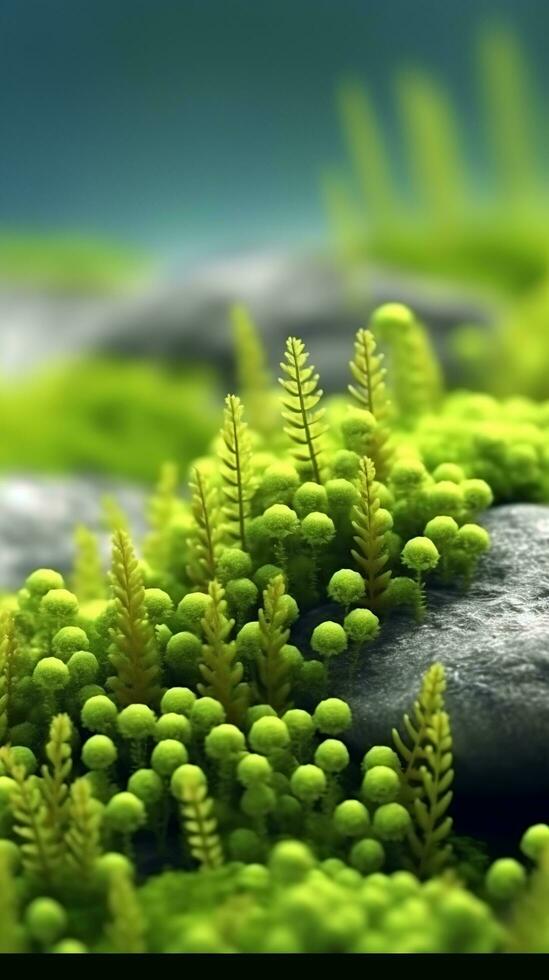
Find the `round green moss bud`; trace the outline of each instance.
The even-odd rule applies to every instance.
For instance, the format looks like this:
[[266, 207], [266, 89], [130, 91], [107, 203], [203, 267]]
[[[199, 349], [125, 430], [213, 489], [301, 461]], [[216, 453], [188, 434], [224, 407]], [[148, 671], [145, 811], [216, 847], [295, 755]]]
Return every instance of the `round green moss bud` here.
[[281, 576], [284, 578], [283, 570], [279, 567], [272, 564], [266, 564], [259, 567], [255, 573], [253, 579], [258, 588], [259, 592], [262, 593], [270, 582], [276, 577]]
[[284, 613], [284, 624], [288, 626], [295, 622], [299, 616], [299, 608], [293, 596], [284, 593], [279, 600], [279, 609]]
[[53, 638], [52, 644], [55, 655], [66, 662], [73, 653], [80, 651], [87, 651], [89, 648], [89, 640], [85, 631], [78, 627], [72, 626], [66, 626], [57, 631]]
[[265, 757], [261, 755], [250, 753], [240, 760], [237, 770], [237, 777], [240, 783], [247, 788], [262, 783], [269, 783], [273, 773], [271, 765]]
[[463, 470], [459, 465], [452, 463], [442, 463], [437, 466], [433, 473], [433, 477], [436, 482], [449, 481], [458, 484], [462, 483], [465, 479], [465, 474]]
[[315, 865], [315, 858], [306, 844], [296, 840], [283, 840], [274, 845], [269, 857], [269, 869], [274, 880], [287, 885], [300, 881], [305, 878]]
[[240, 803], [242, 811], [249, 817], [262, 817], [273, 811], [276, 805], [276, 796], [273, 790], [268, 786], [263, 783], [259, 783], [247, 788], [243, 794]]
[[145, 808], [142, 801], [131, 792], [118, 792], [106, 804], [104, 812], [104, 818], [110, 828], [117, 832], [124, 833], [132, 833], [139, 829], [145, 822], [146, 818]]
[[49, 945], [59, 939], [67, 927], [67, 915], [62, 905], [54, 899], [46, 897], [39, 897], [30, 902], [25, 911], [24, 919], [26, 927], [34, 940], [44, 945]]
[[360, 456], [356, 453], [347, 449], [343, 449], [336, 452], [332, 459], [332, 473], [334, 478], [341, 478], [350, 481], [354, 481], [358, 476], [360, 461]]
[[97, 696], [105, 696], [106, 693], [104, 688], [97, 684], [87, 684], [77, 690], [75, 696], [78, 707], [82, 708], [85, 703], [90, 699]]
[[202, 645], [200, 639], [193, 633], [189, 631], [183, 631], [175, 634], [169, 638], [166, 648], [166, 662], [171, 668], [177, 672], [184, 672], [189, 670], [195, 668], [200, 658], [202, 650]]
[[345, 745], [341, 741], [334, 739], [327, 739], [317, 747], [314, 758], [315, 764], [327, 773], [338, 773], [343, 771], [349, 763], [349, 753]]
[[396, 841], [404, 839], [411, 825], [411, 819], [409, 814], [405, 807], [398, 803], [394, 802], [389, 802], [378, 807], [374, 814], [373, 823], [373, 827], [376, 834], [384, 841]]
[[105, 735], [101, 734], [97, 734], [90, 737], [84, 744], [82, 750], [82, 758], [85, 765], [91, 770], [97, 770], [106, 769], [113, 765], [117, 757], [117, 749], [112, 739]]
[[67, 665], [72, 682], [79, 687], [85, 686], [94, 682], [99, 669], [99, 664], [95, 655], [90, 652], [84, 651], [77, 651], [70, 656]]
[[328, 659], [334, 656], [340, 655], [347, 647], [347, 635], [344, 629], [340, 624], [330, 621], [325, 621], [317, 626], [312, 633], [311, 642], [311, 648], [322, 657]]
[[267, 704], [259, 704], [251, 707], [247, 710], [245, 727], [248, 732], [250, 730], [255, 722], [264, 717], [277, 717], [277, 714], [271, 706]]
[[333, 815], [334, 826], [339, 833], [345, 836], [354, 837], [361, 837], [367, 832], [369, 825], [369, 814], [367, 809], [359, 800], [344, 800], [335, 809]]
[[523, 835], [520, 844], [520, 848], [523, 854], [524, 854], [533, 861], [538, 862], [544, 853], [549, 853], [549, 825], [540, 823], [532, 826], [527, 829]]
[[212, 601], [210, 596], [201, 592], [192, 592], [183, 597], [177, 608], [177, 620], [183, 629], [201, 635], [202, 629], [202, 621]]
[[190, 715], [193, 732], [199, 736], [204, 736], [214, 727], [221, 724], [225, 721], [225, 711], [221, 703], [214, 699], [206, 696], [196, 700], [192, 706]]
[[67, 686], [70, 680], [70, 674], [67, 665], [57, 657], [46, 657], [39, 661], [36, 665], [33, 672], [33, 680], [42, 687], [52, 691], [60, 690]]
[[439, 559], [439, 553], [433, 542], [428, 537], [416, 537], [409, 540], [405, 545], [402, 551], [402, 563], [414, 571], [419, 572], [428, 571], [434, 569], [438, 563]]
[[302, 709], [290, 709], [281, 717], [288, 730], [292, 741], [299, 742], [305, 741], [313, 737], [315, 726], [311, 715], [306, 711]]
[[134, 867], [130, 859], [123, 854], [118, 852], [106, 852], [96, 859], [94, 866], [95, 877], [98, 882], [104, 886], [109, 884], [114, 875], [126, 875], [131, 880], [134, 876]]
[[325, 512], [327, 505], [327, 495], [324, 487], [312, 481], [309, 481], [302, 484], [295, 492], [292, 503], [294, 508], [300, 519], [304, 518], [308, 515], [314, 512]]
[[344, 629], [349, 639], [354, 643], [361, 644], [373, 640], [377, 635], [379, 631], [379, 620], [377, 616], [368, 609], [355, 609], [348, 613], [344, 620]]
[[123, 738], [139, 740], [145, 739], [154, 734], [156, 718], [154, 712], [146, 705], [137, 703], [129, 705], [120, 712], [117, 719], [117, 726], [119, 731]]
[[355, 409], [351, 409], [346, 417], [341, 423], [341, 432], [344, 444], [347, 450], [354, 452], [360, 457], [368, 455], [371, 442], [372, 436], [377, 427], [377, 423], [373, 414], [367, 410]]
[[56, 588], [50, 590], [42, 597], [40, 605], [41, 610], [49, 616], [56, 619], [67, 619], [76, 616], [78, 612], [78, 602], [77, 598], [74, 594], [63, 588]]
[[244, 735], [239, 728], [234, 725], [225, 723], [212, 728], [205, 740], [205, 746], [206, 754], [211, 758], [219, 762], [223, 762], [235, 760], [246, 750], [246, 744]]
[[361, 600], [365, 592], [365, 584], [361, 575], [356, 571], [349, 569], [340, 569], [333, 574], [328, 584], [328, 596], [334, 601], [346, 607]]
[[388, 746], [382, 745], [374, 746], [369, 750], [365, 754], [362, 761], [362, 767], [365, 772], [376, 767], [388, 767], [398, 773], [401, 769], [400, 761], [398, 756], [394, 750]]
[[264, 512], [263, 519], [266, 530], [270, 537], [276, 540], [282, 540], [296, 531], [299, 523], [296, 513], [287, 506], [283, 504], [274, 504]]
[[302, 519], [301, 528], [304, 538], [311, 547], [320, 547], [329, 544], [335, 535], [335, 527], [331, 518], [326, 514], [319, 512], [312, 512]]
[[509, 901], [515, 898], [525, 885], [527, 877], [524, 867], [517, 860], [510, 858], [500, 858], [491, 865], [487, 872], [485, 880], [486, 888], [489, 896], [498, 901]]
[[248, 578], [252, 570], [252, 562], [250, 556], [242, 550], [237, 548], [226, 548], [222, 553], [217, 564], [217, 574], [220, 581], [224, 584], [236, 579]]
[[400, 781], [398, 773], [392, 768], [382, 765], [377, 765], [371, 768], [368, 768], [363, 779], [361, 790], [361, 794], [368, 802], [383, 803], [393, 802], [399, 794], [400, 786]]
[[147, 588], [144, 595], [145, 605], [147, 614], [151, 622], [155, 625], [165, 622], [170, 616], [173, 611], [173, 603], [171, 597], [164, 591], [159, 588]]
[[461, 484], [457, 484], [450, 481], [441, 481], [428, 488], [428, 499], [431, 512], [441, 515], [452, 516], [454, 517], [459, 516], [463, 508], [464, 499]]
[[316, 707], [313, 718], [316, 726], [322, 733], [330, 735], [337, 735], [344, 731], [350, 726], [352, 719], [351, 710], [347, 703], [340, 699], [336, 698], [329, 698], [320, 702]]
[[5, 861], [11, 873], [16, 873], [20, 866], [21, 860], [21, 856], [19, 848], [13, 841], [5, 839], [0, 839], [0, 860]]
[[493, 503], [493, 493], [488, 483], [481, 479], [466, 479], [461, 485], [465, 506], [470, 510], [476, 513], [486, 509]]
[[194, 704], [197, 699], [193, 691], [185, 687], [172, 687], [165, 692], [162, 698], [160, 707], [162, 713], [175, 713], [189, 715]]
[[14, 779], [5, 775], [0, 775], [0, 810], [10, 805], [11, 796], [17, 784]]
[[312, 804], [323, 795], [326, 789], [326, 776], [322, 769], [315, 765], [309, 764], [298, 766], [292, 774], [290, 782], [293, 794], [301, 801]]
[[156, 721], [155, 725], [154, 738], [156, 742], [166, 739], [171, 739], [180, 741], [187, 744], [190, 740], [192, 735], [192, 728], [191, 723], [185, 715], [178, 714], [174, 712], [169, 712], [160, 716]]
[[373, 519], [373, 523], [376, 529], [380, 534], [384, 534], [392, 530], [393, 524], [393, 519], [391, 514], [387, 509], [380, 507], [376, 512]]
[[38, 764], [37, 759], [34, 753], [29, 747], [20, 745], [13, 745], [10, 750], [10, 754], [13, 761], [16, 765], [23, 767], [27, 775], [30, 775], [36, 772], [38, 768]]
[[92, 731], [105, 733], [111, 730], [116, 720], [118, 712], [115, 704], [105, 695], [96, 695], [86, 700], [81, 710], [81, 719], [83, 726]]
[[391, 470], [391, 481], [395, 488], [400, 493], [411, 493], [422, 485], [427, 475], [425, 467], [419, 459], [410, 458], [406, 459], [396, 460]]
[[169, 778], [178, 767], [188, 762], [188, 753], [185, 747], [180, 741], [173, 739], [164, 739], [155, 746], [151, 755], [151, 766], [156, 773], [164, 778]]
[[130, 777], [128, 784], [128, 791], [133, 794], [147, 806], [153, 806], [161, 800], [164, 789], [162, 780], [157, 772], [152, 769], [142, 768], [134, 772]]
[[350, 864], [364, 875], [370, 875], [380, 870], [385, 862], [385, 852], [381, 843], [373, 839], [364, 839], [359, 841], [352, 847], [350, 855]]
[[280, 503], [285, 504], [290, 501], [300, 481], [299, 475], [295, 467], [290, 463], [282, 461], [276, 461], [267, 467], [264, 472], [261, 482], [260, 489], [264, 497], [273, 503]]
[[87, 947], [77, 939], [67, 938], [56, 944], [52, 949], [51, 952], [55, 954], [83, 954], [88, 952]]
[[36, 725], [30, 722], [22, 722], [10, 727], [10, 737], [13, 743], [30, 747], [36, 746], [39, 742], [39, 733]]
[[488, 532], [482, 527], [478, 525], [470, 523], [471, 524], [465, 524], [460, 528], [456, 537], [456, 544], [468, 554], [474, 556], [478, 556], [487, 550], [490, 545], [490, 538]]
[[228, 847], [231, 858], [235, 861], [239, 861], [250, 864], [260, 860], [263, 854], [263, 844], [257, 833], [250, 829], [246, 828], [239, 828], [231, 832], [228, 839]]
[[305, 661], [298, 648], [291, 644], [285, 644], [281, 649], [280, 654], [285, 664], [293, 676], [295, 676]]
[[328, 480], [325, 485], [328, 501], [329, 512], [338, 517], [348, 513], [358, 500], [358, 491], [354, 483], [344, 479], [339, 478]]
[[437, 516], [428, 522], [425, 528], [425, 536], [431, 540], [439, 550], [443, 550], [449, 546], [454, 540], [458, 532], [458, 523], [450, 516]]
[[281, 719], [271, 716], [263, 716], [253, 723], [248, 736], [250, 745], [256, 752], [267, 755], [278, 749], [284, 749], [290, 744], [290, 736], [287, 727]]
[[245, 624], [238, 633], [236, 639], [236, 649], [241, 659], [253, 661], [259, 653], [261, 649], [261, 643], [260, 639], [261, 635], [259, 622], [254, 620]]
[[258, 598], [258, 589], [255, 583], [249, 578], [234, 579], [227, 583], [226, 590], [226, 599], [232, 607], [242, 612], [249, 610], [257, 604]]
[[25, 583], [26, 588], [33, 596], [43, 596], [52, 590], [64, 589], [64, 578], [57, 572], [50, 569], [38, 569], [28, 576]]
[[381, 305], [372, 312], [370, 323], [371, 328], [374, 333], [378, 332], [385, 337], [393, 336], [408, 330], [415, 324], [415, 317], [411, 310], [404, 304], [394, 302], [390, 302]]

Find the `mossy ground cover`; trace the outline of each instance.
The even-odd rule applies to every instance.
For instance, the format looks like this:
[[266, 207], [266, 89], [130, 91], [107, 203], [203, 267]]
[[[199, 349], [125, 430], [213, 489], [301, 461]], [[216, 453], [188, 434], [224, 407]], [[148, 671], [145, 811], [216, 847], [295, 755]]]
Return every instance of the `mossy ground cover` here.
[[[496, 401], [469, 394], [444, 397], [443, 382], [424, 329], [408, 309], [389, 304], [354, 339], [348, 397], [326, 400], [303, 342], [289, 338], [281, 367], [281, 399], [264, 383], [253, 325], [240, 310], [242, 397], [227, 395], [219, 437], [191, 466], [189, 492], [181, 496], [178, 466], [165, 464], [149, 507], [150, 529], [139, 556], [119, 514], [115, 519], [111, 569], [103, 571], [92, 534], [81, 534], [72, 580], [40, 568], [3, 604], [0, 655], [0, 946], [1, 950], [75, 952], [455, 952], [548, 951], [549, 826], [542, 822], [526, 830], [516, 854], [491, 861], [481, 843], [464, 840], [452, 822], [452, 721], [444, 705], [445, 671], [435, 662], [418, 682], [409, 712], [385, 741], [352, 757], [346, 743], [352, 710], [330, 690], [331, 664], [340, 657], [351, 674], [390, 615], [428, 616], [430, 583], [473, 589], [478, 558], [490, 545], [481, 514], [497, 498], [548, 500], [547, 408], [522, 400], [505, 405], [510, 431], [501, 424]], [[300, 613], [329, 599], [341, 605], [344, 623], [325, 621], [314, 629], [307, 658], [290, 640]]]

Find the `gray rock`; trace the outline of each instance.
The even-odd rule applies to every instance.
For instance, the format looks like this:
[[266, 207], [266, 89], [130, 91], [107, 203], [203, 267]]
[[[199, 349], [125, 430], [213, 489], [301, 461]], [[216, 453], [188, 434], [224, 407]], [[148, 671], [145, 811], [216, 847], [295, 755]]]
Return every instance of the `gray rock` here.
[[109, 535], [102, 525], [101, 499], [106, 496], [114, 497], [127, 515], [133, 532], [140, 537], [144, 528], [144, 496], [142, 490], [122, 483], [92, 478], [13, 476], [0, 479], [0, 589], [8, 591], [19, 588], [28, 574], [39, 567], [53, 568], [65, 574], [71, 571], [74, 554], [74, 527], [80, 523], [98, 532], [103, 555], [107, 560], [109, 548]]
[[[365, 650], [353, 683], [343, 657], [339, 658], [332, 676], [331, 693], [349, 701], [353, 714], [353, 725], [349, 740], [357, 757], [370, 745], [390, 743], [392, 726], [400, 726], [403, 713], [411, 708], [422, 675], [433, 661], [441, 661], [447, 672], [446, 702], [453, 728], [457, 797], [501, 796], [512, 807], [514, 798], [549, 796], [549, 507], [515, 504], [492, 509], [484, 522], [492, 537], [492, 548], [482, 561], [470, 592], [464, 595], [441, 591], [430, 591], [427, 617], [420, 626], [400, 617], [385, 623], [378, 639]], [[317, 622], [334, 617], [334, 606], [312, 612], [300, 625], [300, 636], [308, 637]]]

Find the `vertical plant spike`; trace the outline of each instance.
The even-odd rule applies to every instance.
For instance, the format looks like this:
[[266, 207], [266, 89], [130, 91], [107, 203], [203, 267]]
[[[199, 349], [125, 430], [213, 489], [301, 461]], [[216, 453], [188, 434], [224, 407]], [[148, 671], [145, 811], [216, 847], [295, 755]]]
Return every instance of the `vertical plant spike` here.
[[14, 876], [11, 869], [9, 857], [4, 853], [0, 853], [0, 954], [21, 952], [22, 938], [19, 923], [18, 896]]
[[505, 952], [516, 953], [549, 953], [549, 853], [547, 849], [542, 855], [538, 865], [531, 875], [527, 888], [516, 900], [512, 908], [505, 945]]
[[191, 536], [190, 546], [191, 556], [188, 569], [189, 578], [198, 589], [206, 591], [210, 582], [215, 578], [218, 555], [225, 528], [222, 526], [218, 487], [196, 466], [190, 483], [191, 497], [191, 508], [194, 521], [194, 532]]
[[401, 424], [408, 426], [417, 418], [436, 407], [442, 394], [442, 378], [439, 364], [424, 327], [407, 307], [401, 304], [389, 303], [378, 308], [372, 315], [372, 325], [378, 336], [388, 343], [390, 356], [390, 369], [391, 391], [399, 413]]
[[246, 523], [251, 513], [251, 500], [253, 485], [251, 466], [252, 448], [247, 424], [243, 420], [243, 407], [239, 398], [233, 395], [228, 395], [225, 400], [224, 423], [221, 433], [223, 445], [220, 455], [221, 459], [221, 473], [223, 484], [222, 488], [225, 499], [223, 510], [228, 533], [238, 544], [242, 550], [246, 550]]
[[42, 792], [47, 812], [49, 826], [61, 845], [63, 838], [66, 821], [69, 790], [68, 783], [72, 767], [71, 746], [72, 724], [67, 714], [58, 714], [51, 720], [49, 732], [49, 739], [46, 745], [46, 755], [49, 765], [42, 765]]
[[234, 626], [234, 620], [226, 618], [227, 605], [224, 596], [224, 590], [218, 581], [214, 580], [209, 584], [209, 594], [212, 601], [202, 621], [204, 637], [199, 668], [203, 681], [198, 687], [201, 694], [213, 697], [223, 705], [228, 721], [235, 724], [242, 724], [249, 701], [249, 693], [248, 686], [242, 682], [243, 666], [236, 658], [236, 643], [228, 639]]
[[281, 601], [286, 592], [284, 578], [280, 575], [272, 579], [263, 593], [265, 608], [258, 610], [260, 649], [257, 660], [257, 668], [259, 695], [260, 702], [268, 704], [280, 715], [286, 708], [291, 687], [289, 669], [281, 651], [290, 637], [290, 630], [285, 627], [286, 612]]
[[163, 571], [168, 569], [170, 554], [170, 525], [177, 511], [178, 505], [177, 491], [179, 478], [178, 468], [174, 463], [166, 462], [161, 468], [158, 481], [148, 507], [148, 519], [151, 530], [144, 544], [144, 556], [153, 568]]
[[67, 862], [72, 872], [76, 873], [84, 881], [89, 879], [93, 871], [95, 860], [102, 854], [101, 839], [101, 819], [94, 804], [89, 783], [85, 779], [79, 778], [71, 785], [68, 813], [68, 828], [65, 838], [67, 853]]
[[237, 386], [246, 408], [251, 427], [255, 431], [267, 436], [274, 430], [276, 420], [270, 406], [273, 383], [266, 365], [266, 356], [258, 330], [248, 310], [242, 304], [232, 307], [231, 316], [235, 348]]
[[32, 776], [27, 778], [24, 766], [14, 763], [9, 749], [5, 746], [0, 748], [0, 760], [15, 783], [10, 799], [10, 807], [14, 820], [14, 831], [19, 841], [23, 869], [32, 879], [36, 879], [49, 888], [56, 880], [62, 867], [62, 851], [57, 834], [53, 832], [39, 782]]
[[172, 781], [172, 791], [179, 803], [182, 823], [184, 828], [186, 840], [192, 855], [199, 863], [202, 869], [213, 869], [223, 865], [223, 850], [217, 830], [217, 821], [214, 814], [213, 801], [208, 794], [208, 787], [205, 775], [198, 766], [185, 764], [177, 770]]
[[375, 611], [391, 579], [391, 571], [385, 568], [389, 558], [385, 531], [380, 527], [376, 516], [381, 508], [374, 464], [369, 458], [365, 457], [361, 460], [359, 474], [359, 488], [360, 494], [358, 502], [354, 507], [352, 525], [355, 532], [353, 539], [357, 547], [351, 552], [364, 578], [366, 591], [366, 606]]
[[318, 408], [323, 392], [318, 386], [319, 376], [312, 365], [307, 365], [309, 355], [300, 339], [292, 337], [287, 340], [285, 354], [286, 362], [279, 365], [287, 377], [279, 379], [285, 393], [282, 397], [283, 410], [282, 415], [287, 425], [283, 429], [295, 445], [294, 457], [309, 470], [311, 479], [317, 483], [322, 484], [323, 456], [323, 437], [327, 429], [323, 422], [324, 408]]
[[0, 741], [5, 739], [10, 723], [10, 704], [13, 692], [15, 663], [17, 655], [17, 642], [15, 632], [15, 624], [13, 615], [7, 613], [3, 618], [1, 623], [2, 631], [2, 638], [0, 642]]
[[161, 673], [160, 662], [152, 626], [148, 620], [145, 605], [145, 592], [142, 575], [130, 538], [124, 530], [117, 530], [113, 537], [113, 553], [111, 578], [116, 610], [114, 627], [110, 631], [112, 639], [109, 657], [116, 674], [107, 681], [120, 707], [135, 703], [142, 703], [152, 707], [158, 703], [161, 693]]
[[397, 195], [390, 175], [391, 171], [389, 156], [373, 107], [366, 93], [359, 84], [349, 80], [339, 91], [339, 104], [345, 137], [347, 142], [356, 178], [369, 214], [376, 221], [382, 222], [391, 218], [398, 206]]
[[146, 948], [145, 939], [145, 923], [134, 885], [128, 872], [121, 869], [111, 872], [108, 895], [108, 905], [111, 918], [107, 930], [110, 947], [115, 953], [144, 953]]
[[75, 550], [75, 557], [72, 578], [72, 589], [80, 602], [104, 598], [106, 593], [105, 582], [101, 561], [97, 536], [83, 525], [79, 525], [74, 532]]
[[355, 339], [355, 355], [349, 366], [355, 383], [349, 386], [349, 392], [361, 408], [368, 410], [376, 418], [377, 426], [372, 435], [368, 456], [372, 459], [378, 479], [384, 482], [388, 476], [393, 457], [393, 452], [390, 442], [390, 434], [389, 423], [391, 410], [385, 384], [386, 371], [382, 365], [383, 355], [377, 353], [374, 334], [369, 329], [359, 329]]
[[393, 742], [403, 762], [402, 779], [403, 799], [413, 817], [413, 825], [408, 837], [411, 854], [411, 865], [420, 876], [437, 873], [451, 858], [451, 848], [446, 841], [451, 831], [452, 821], [447, 812], [452, 798], [451, 785], [453, 780], [452, 757], [452, 742], [449, 718], [444, 708], [445, 674], [441, 664], [435, 662], [425, 674], [419, 695], [414, 704], [411, 715], [405, 714], [403, 721], [407, 739], [403, 739], [397, 730], [393, 729]]
[[103, 523], [106, 529], [112, 534], [119, 530], [122, 530], [129, 534], [130, 532], [130, 526], [128, 518], [126, 514], [121, 506], [114, 496], [106, 495], [101, 499], [101, 503]]

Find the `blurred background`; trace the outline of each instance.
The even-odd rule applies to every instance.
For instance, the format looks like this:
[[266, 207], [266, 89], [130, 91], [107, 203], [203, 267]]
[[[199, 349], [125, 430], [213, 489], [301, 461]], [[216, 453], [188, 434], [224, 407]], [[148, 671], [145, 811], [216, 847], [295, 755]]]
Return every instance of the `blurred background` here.
[[546, 41], [549, 5], [539, 0], [315, 0], [26, 0], [4, 0], [0, 6], [2, 130], [0, 165], [0, 446], [0, 542], [13, 528], [18, 507], [24, 524], [13, 535], [41, 533], [43, 512], [58, 508], [71, 519], [84, 490], [69, 493], [66, 473], [83, 481], [94, 497], [97, 481], [133, 487], [151, 483], [166, 457], [186, 466], [207, 444], [218, 423], [222, 393], [235, 383], [230, 308], [245, 303], [256, 320], [274, 371], [287, 333], [304, 336], [329, 392], [343, 387], [353, 334], [375, 304], [389, 299], [410, 302], [431, 330], [450, 383], [499, 394], [549, 398], [549, 229]]

